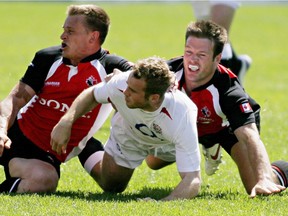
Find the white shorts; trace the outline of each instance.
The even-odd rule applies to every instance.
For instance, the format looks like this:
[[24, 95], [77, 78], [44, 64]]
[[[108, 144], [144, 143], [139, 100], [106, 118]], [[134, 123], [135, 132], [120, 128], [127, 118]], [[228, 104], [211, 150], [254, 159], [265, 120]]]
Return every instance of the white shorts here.
[[106, 152], [111, 156], [112, 156], [115, 161], [116, 164], [127, 168], [134, 169], [142, 164], [143, 160], [149, 155], [153, 155], [163, 160], [164, 161], [171, 162], [175, 162], [175, 148], [171, 148], [171, 146], [164, 146], [157, 148], [153, 148], [144, 150], [143, 148], [137, 148], [137, 144], [135, 143], [131, 144], [130, 146], [127, 142], [123, 145], [117, 143], [113, 138], [113, 136], [110, 136], [108, 140], [104, 146], [105, 152]]
[[127, 168], [134, 169], [139, 166], [148, 155], [153, 155], [165, 161], [169, 162], [173, 162], [176, 160], [175, 153], [175, 145], [171, 143], [160, 145], [154, 145], [149, 141], [137, 136], [126, 123], [122, 117], [119, 113], [115, 113], [111, 120], [111, 125], [110, 136], [108, 140], [104, 146], [104, 150], [115, 160], [116, 164]]

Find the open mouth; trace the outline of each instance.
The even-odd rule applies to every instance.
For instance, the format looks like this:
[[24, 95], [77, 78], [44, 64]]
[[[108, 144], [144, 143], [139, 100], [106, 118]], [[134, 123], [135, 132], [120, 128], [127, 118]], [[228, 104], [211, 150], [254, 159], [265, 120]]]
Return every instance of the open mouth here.
[[199, 68], [199, 66], [195, 65], [190, 65], [188, 66], [190, 70], [191, 69], [193, 71], [197, 71]]
[[62, 43], [61, 46], [62, 49], [68, 46], [67, 45], [66, 43]]

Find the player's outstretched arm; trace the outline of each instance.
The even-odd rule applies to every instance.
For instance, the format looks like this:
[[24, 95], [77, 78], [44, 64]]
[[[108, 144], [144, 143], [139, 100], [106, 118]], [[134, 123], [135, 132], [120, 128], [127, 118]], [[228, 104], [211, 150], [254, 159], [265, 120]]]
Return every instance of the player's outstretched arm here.
[[261, 140], [258, 133], [255, 123], [251, 123], [240, 127], [234, 132], [240, 142], [234, 146], [231, 154], [238, 167], [244, 186], [247, 192], [252, 198], [258, 195], [269, 195], [273, 194], [278, 193], [286, 188], [275, 183], [273, 179], [273, 172], [270, 163], [268, 155], [264, 145]]
[[74, 101], [71, 106], [68, 110], [62, 117], [58, 123], [56, 124], [51, 133], [51, 137], [50, 144], [52, 146], [52, 150], [56, 151], [59, 155], [66, 152], [67, 143], [69, 142], [72, 127], [74, 122], [89, 111], [96, 107], [98, 104], [96, 101], [93, 92], [94, 88], [93, 86], [83, 91]]
[[0, 102], [0, 156], [1, 156], [5, 148], [10, 148], [11, 142], [11, 141], [7, 135], [8, 130], [16, 119], [17, 114], [22, 107], [29, 102], [31, 98], [35, 95], [35, 91], [28, 85], [20, 81], [19, 83], [14, 86], [16, 87], [14, 87], [6, 98]]
[[179, 173], [182, 179], [178, 185], [176, 187], [171, 193], [170, 195], [160, 200], [165, 201], [180, 199], [189, 199], [193, 198], [198, 195], [201, 185], [201, 178], [200, 171], [195, 171], [193, 172], [185, 172]]

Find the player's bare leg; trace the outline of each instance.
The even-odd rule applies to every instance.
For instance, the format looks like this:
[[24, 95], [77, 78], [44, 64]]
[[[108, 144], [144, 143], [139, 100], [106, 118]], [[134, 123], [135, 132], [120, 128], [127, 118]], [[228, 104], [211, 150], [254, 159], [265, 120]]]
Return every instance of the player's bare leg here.
[[152, 155], [148, 155], [145, 160], [146, 160], [146, 162], [149, 168], [153, 169], [154, 170], [158, 170], [173, 163], [174, 162], [170, 162], [164, 161], [163, 160]]
[[56, 169], [50, 164], [46, 162], [39, 160], [35, 159], [13, 158], [9, 163], [9, 169], [11, 177], [19, 177], [21, 181], [20, 182], [16, 191], [14, 192], [20, 193], [24, 193], [29, 192], [33, 193], [42, 192], [55, 192], [57, 187], [59, 178]]
[[102, 161], [97, 163], [93, 168], [90, 174], [104, 191], [106, 192], [119, 193], [123, 192], [126, 188], [131, 178], [134, 171], [134, 169], [131, 169], [117, 165], [114, 160], [112, 156], [105, 152]]

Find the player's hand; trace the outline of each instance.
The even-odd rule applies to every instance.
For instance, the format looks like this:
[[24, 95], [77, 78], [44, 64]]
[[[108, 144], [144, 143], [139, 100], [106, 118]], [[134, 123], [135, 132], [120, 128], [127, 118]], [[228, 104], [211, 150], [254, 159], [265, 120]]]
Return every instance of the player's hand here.
[[11, 145], [12, 142], [11, 141], [7, 135], [3, 130], [0, 130], [0, 156], [2, 156], [4, 149], [9, 149]]
[[263, 181], [259, 181], [253, 188], [250, 194], [250, 198], [253, 198], [257, 196], [255, 195], [270, 195], [278, 193], [285, 190], [286, 188], [280, 185], [278, 185], [273, 182], [269, 180], [261, 180]]
[[65, 154], [66, 152], [67, 145], [70, 139], [71, 132], [71, 128], [72, 126], [63, 121], [61, 121], [56, 124], [51, 133], [51, 137], [50, 144], [52, 148], [52, 150], [56, 151], [58, 155]]

